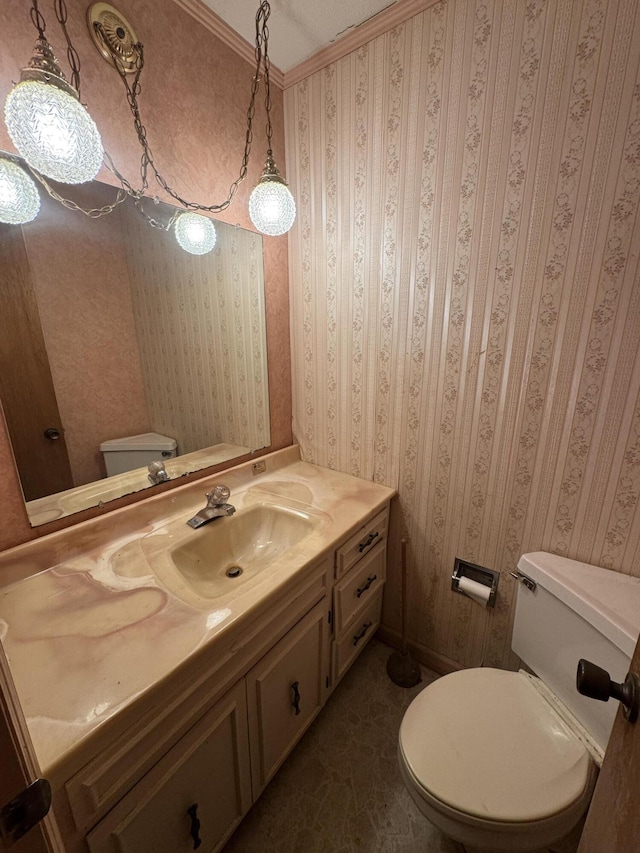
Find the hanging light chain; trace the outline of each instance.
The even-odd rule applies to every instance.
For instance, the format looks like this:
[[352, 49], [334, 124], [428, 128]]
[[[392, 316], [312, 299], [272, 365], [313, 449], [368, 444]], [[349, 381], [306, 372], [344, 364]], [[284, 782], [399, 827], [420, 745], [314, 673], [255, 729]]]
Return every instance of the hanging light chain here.
[[32, 6], [30, 13], [31, 20], [34, 26], [38, 31], [40, 38], [45, 39], [46, 22], [43, 16], [39, 10], [37, 0], [32, 0]]
[[56, 17], [61, 27], [67, 43], [67, 57], [71, 70], [71, 83], [77, 91], [80, 98], [80, 58], [75, 48], [72, 43], [66, 26], [68, 17], [68, 14], [65, 0], [54, 0], [54, 6]]
[[259, 44], [258, 24], [262, 18], [262, 40], [264, 47], [263, 65], [264, 69], [265, 97], [265, 105], [267, 116], [266, 132], [267, 138], [268, 157], [272, 156], [272, 136], [271, 113], [270, 74], [270, 59], [268, 55], [268, 41], [269, 33], [267, 22], [270, 12], [270, 8], [268, 2], [262, 2], [256, 18], [256, 44]]
[[[255, 73], [252, 80], [251, 95], [247, 113], [247, 126], [244, 151], [238, 176], [231, 185], [226, 199], [220, 204], [204, 205], [184, 199], [170, 186], [156, 165], [141, 115], [138, 100], [141, 90], [140, 76], [144, 66], [144, 49], [141, 43], [136, 44], [136, 69], [132, 82], [124, 67], [117, 56], [113, 56], [114, 64], [125, 87], [127, 100], [134, 119], [134, 125], [142, 150], [140, 172], [142, 185], [141, 190], [130, 193], [139, 200], [144, 190], [148, 188], [148, 169], [151, 168], [157, 182], [165, 192], [186, 209], [208, 212], [219, 212], [227, 209], [235, 196], [239, 185], [246, 178], [253, 137], [253, 121], [255, 114], [255, 103], [260, 81], [260, 72], [263, 65], [266, 90], [267, 126], [267, 135], [270, 152], [272, 133], [270, 115], [271, 104], [269, 82], [268, 35], [267, 21], [270, 14], [270, 5], [268, 0], [263, 0], [256, 15]], [[104, 29], [99, 21], [94, 24], [101, 38], [105, 39]], [[117, 170], [112, 169], [129, 193], [130, 189], [130, 182], [124, 182]]]
[[118, 188], [115, 202], [99, 208], [92, 208], [86, 209], [72, 200], [61, 196], [49, 183], [46, 179], [39, 171], [28, 165], [29, 170], [33, 175], [45, 189], [49, 196], [61, 204], [65, 208], [73, 211], [80, 212], [92, 219], [96, 219], [111, 213], [127, 198], [127, 192], [123, 189]]

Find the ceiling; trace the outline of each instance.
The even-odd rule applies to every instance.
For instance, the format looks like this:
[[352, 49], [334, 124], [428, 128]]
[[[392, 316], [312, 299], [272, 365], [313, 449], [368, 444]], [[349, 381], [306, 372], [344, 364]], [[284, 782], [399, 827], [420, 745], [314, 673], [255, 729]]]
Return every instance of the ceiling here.
[[[298, 0], [270, 0], [271, 10], [269, 21], [269, 55], [272, 63], [284, 72], [338, 39], [385, 8], [394, 4], [395, 0]], [[204, 0], [205, 4], [253, 46], [255, 40], [255, 19], [260, 0]]]

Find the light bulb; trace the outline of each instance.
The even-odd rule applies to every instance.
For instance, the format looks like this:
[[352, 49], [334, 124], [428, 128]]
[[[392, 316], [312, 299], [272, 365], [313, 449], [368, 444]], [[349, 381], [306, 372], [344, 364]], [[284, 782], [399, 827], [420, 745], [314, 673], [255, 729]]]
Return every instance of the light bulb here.
[[34, 182], [19, 165], [9, 160], [0, 157], [0, 222], [17, 225], [32, 221], [38, 214], [40, 207], [40, 198]]
[[209, 218], [195, 213], [187, 212], [179, 215], [174, 225], [176, 239], [180, 246], [186, 251], [192, 254], [201, 255], [208, 253], [215, 247], [217, 237], [214, 225]]

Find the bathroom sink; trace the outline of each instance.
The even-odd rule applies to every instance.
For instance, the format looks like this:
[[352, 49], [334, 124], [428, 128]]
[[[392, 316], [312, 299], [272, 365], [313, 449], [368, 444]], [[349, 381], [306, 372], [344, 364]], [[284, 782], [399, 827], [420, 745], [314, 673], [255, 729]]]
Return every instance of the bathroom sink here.
[[169, 552], [170, 559], [182, 577], [197, 595], [207, 599], [216, 598], [233, 590], [256, 577], [283, 556], [309, 534], [318, 525], [318, 519], [303, 511], [273, 504], [260, 504], [240, 509], [234, 516], [217, 519], [191, 533]]

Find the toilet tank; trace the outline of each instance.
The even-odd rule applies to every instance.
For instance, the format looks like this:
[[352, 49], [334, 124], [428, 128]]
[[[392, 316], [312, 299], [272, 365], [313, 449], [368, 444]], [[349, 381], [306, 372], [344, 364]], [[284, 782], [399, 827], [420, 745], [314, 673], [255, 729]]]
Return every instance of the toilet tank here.
[[555, 694], [591, 734], [603, 750], [606, 746], [618, 706], [617, 701], [600, 702], [580, 695], [576, 688], [576, 672], [578, 660], [584, 658], [607, 670], [614, 681], [623, 682], [628, 671], [640, 629], [640, 579], [543, 552], [522, 555], [517, 568], [537, 583], [534, 591], [518, 582], [512, 649]]
[[146, 466], [152, 461], [172, 458], [177, 455], [177, 444], [175, 439], [153, 432], [105, 441], [99, 446], [104, 457], [107, 476], [111, 476]]

